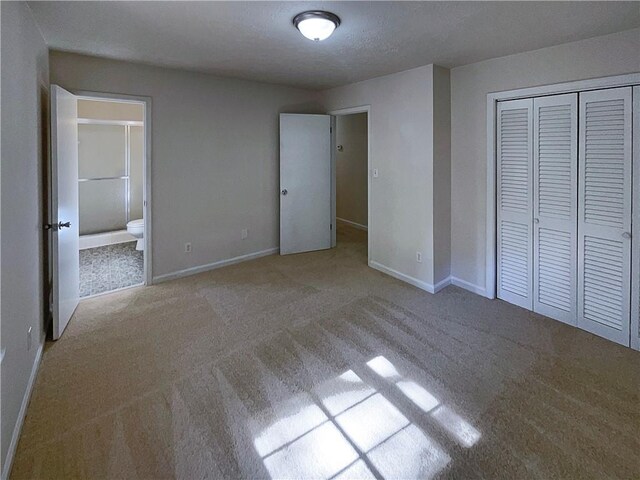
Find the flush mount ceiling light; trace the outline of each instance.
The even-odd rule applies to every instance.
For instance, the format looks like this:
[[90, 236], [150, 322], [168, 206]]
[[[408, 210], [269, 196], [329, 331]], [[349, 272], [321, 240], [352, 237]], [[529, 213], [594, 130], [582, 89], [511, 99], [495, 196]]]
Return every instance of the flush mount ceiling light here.
[[294, 26], [299, 30], [302, 35], [309, 39], [317, 42], [327, 39], [340, 24], [340, 18], [332, 13], [324, 11], [307, 11], [299, 14], [294, 17], [293, 22]]

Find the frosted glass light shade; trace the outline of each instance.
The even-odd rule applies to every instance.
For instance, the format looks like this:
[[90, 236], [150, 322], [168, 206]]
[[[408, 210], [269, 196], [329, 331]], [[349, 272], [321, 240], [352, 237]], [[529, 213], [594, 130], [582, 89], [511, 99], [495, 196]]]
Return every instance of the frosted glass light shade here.
[[317, 11], [311, 11], [298, 14], [292, 21], [304, 37], [314, 41], [321, 41], [328, 38], [340, 24], [340, 19], [335, 15], [329, 12]]
[[316, 41], [322, 41], [329, 37], [335, 29], [335, 24], [329, 20], [318, 18], [312, 18], [301, 21], [298, 25], [298, 28], [302, 35], [311, 40]]

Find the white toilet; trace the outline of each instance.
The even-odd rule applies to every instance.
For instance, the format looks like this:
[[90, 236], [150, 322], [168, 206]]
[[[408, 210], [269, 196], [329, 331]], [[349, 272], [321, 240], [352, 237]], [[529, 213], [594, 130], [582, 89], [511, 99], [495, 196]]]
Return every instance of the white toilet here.
[[127, 223], [127, 232], [136, 238], [137, 237], [136, 250], [140, 251], [144, 251], [144, 241], [143, 237], [144, 231], [144, 219], [137, 219], [131, 221]]

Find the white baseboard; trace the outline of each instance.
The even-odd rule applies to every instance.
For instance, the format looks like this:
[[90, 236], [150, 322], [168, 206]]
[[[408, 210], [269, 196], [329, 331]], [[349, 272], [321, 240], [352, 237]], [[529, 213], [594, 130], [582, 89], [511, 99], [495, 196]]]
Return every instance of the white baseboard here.
[[464, 289], [481, 296], [486, 296], [486, 289], [452, 276], [448, 277], [434, 285], [420, 280], [392, 269], [375, 261], [369, 261], [369, 266], [388, 275], [415, 286], [430, 293], [437, 293], [449, 285], [453, 285]]
[[423, 290], [433, 294], [445, 287], [449, 283], [442, 284], [449, 281], [447, 279], [442, 282], [440, 282], [436, 285], [431, 284], [397, 271], [372, 260], [369, 262], [369, 266], [381, 272], [391, 276], [399, 280], [403, 281]]
[[118, 231], [87, 235], [83, 235], [79, 237], [79, 249], [81, 250], [116, 244], [129, 242], [137, 240], [136, 238], [127, 232], [127, 230], [122, 230]]
[[336, 217], [336, 221], [353, 227], [360, 230], [367, 231], [368, 231], [368, 226], [364, 225], [348, 220], [342, 218]]
[[44, 338], [38, 347], [27, 386], [13, 432], [7, 453], [7, 455], [4, 461], [1, 477], [2, 480], [6, 480], [8, 479], [14, 457], [17, 447], [27, 410], [39, 368], [44, 346]]
[[476, 294], [486, 297], [486, 289], [477, 285], [471, 283], [452, 276], [451, 279], [451, 284], [469, 291]]
[[447, 277], [434, 285], [434, 293], [438, 293], [441, 290], [450, 285], [451, 285], [451, 277]]
[[279, 253], [279, 247], [277, 247], [268, 249], [219, 261], [204, 265], [190, 268], [167, 274], [160, 275], [153, 278], [153, 282], [154, 284], [172, 280], [196, 274], [215, 269], [243, 262], [274, 254]]

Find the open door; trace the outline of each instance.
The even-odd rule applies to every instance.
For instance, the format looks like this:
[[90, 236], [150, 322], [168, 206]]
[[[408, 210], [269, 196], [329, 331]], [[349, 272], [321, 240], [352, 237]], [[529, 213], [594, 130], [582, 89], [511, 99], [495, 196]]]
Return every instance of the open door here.
[[332, 178], [331, 162], [332, 148], [331, 115], [280, 114], [280, 255], [305, 252], [332, 248]]
[[75, 96], [57, 85], [51, 85], [51, 197], [50, 201], [51, 221], [47, 226], [52, 236], [52, 297], [53, 340], [58, 339], [62, 334], [79, 302], [79, 225], [78, 192], [78, 144], [77, 121], [77, 100]]

